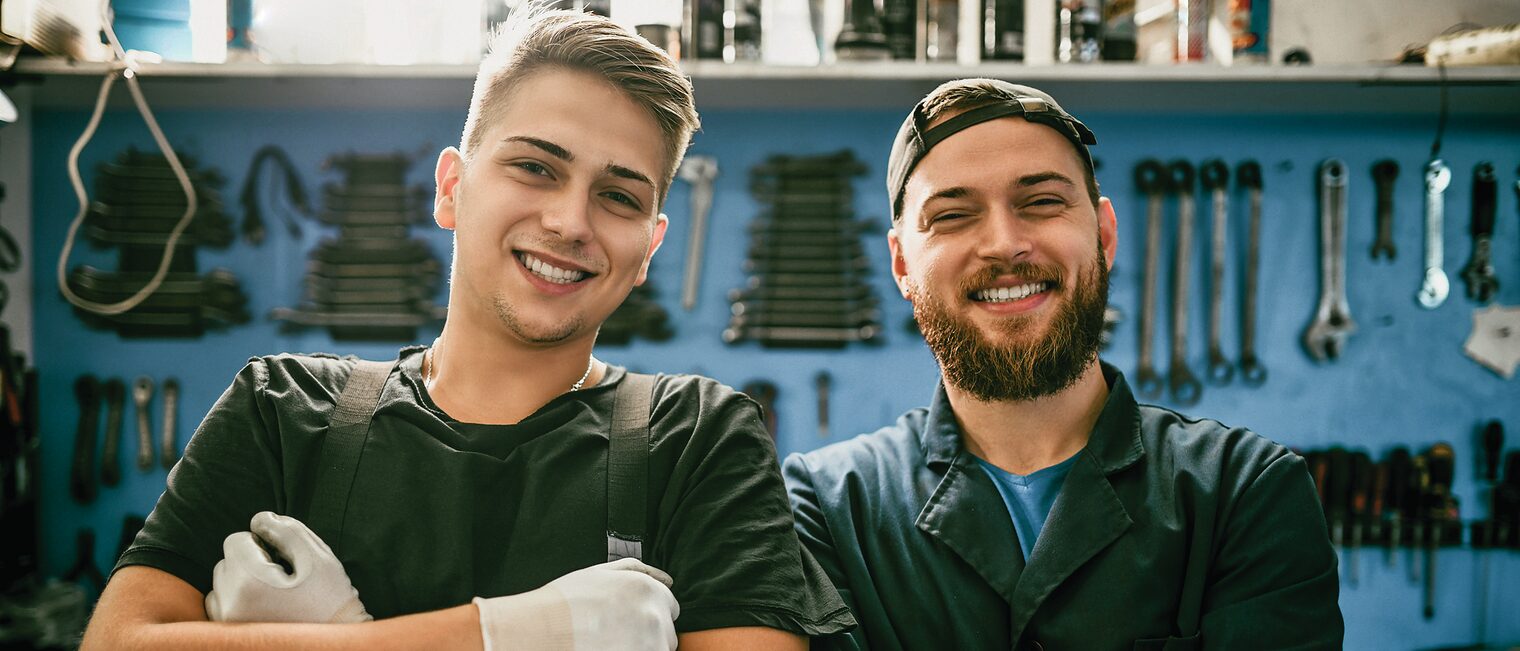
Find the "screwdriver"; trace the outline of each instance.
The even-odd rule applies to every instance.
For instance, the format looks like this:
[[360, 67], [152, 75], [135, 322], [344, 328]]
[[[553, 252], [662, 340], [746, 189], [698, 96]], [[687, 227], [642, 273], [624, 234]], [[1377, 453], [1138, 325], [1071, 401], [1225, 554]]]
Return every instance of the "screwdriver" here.
[[1496, 533], [1498, 518], [1498, 478], [1499, 463], [1504, 443], [1504, 432], [1502, 423], [1497, 420], [1490, 420], [1483, 430], [1481, 443], [1484, 454], [1484, 478], [1488, 484], [1490, 501], [1489, 518], [1485, 533], [1485, 547], [1495, 548], [1497, 540]]
[[1426, 452], [1428, 477], [1428, 492], [1430, 512], [1430, 530], [1426, 550], [1426, 565], [1424, 591], [1424, 618], [1429, 619], [1434, 618], [1434, 592], [1435, 588], [1437, 552], [1441, 544], [1441, 537], [1454, 506], [1450, 493], [1455, 467], [1455, 452], [1449, 444], [1443, 442], [1435, 444]]
[[1520, 451], [1512, 451], [1505, 456], [1505, 469], [1503, 482], [1498, 487], [1496, 500], [1499, 504], [1497, 508], [1501, 522], [1500, 527], [1500, 545], [1506, 547], [1520, 547], [1520, 536], [1515, 536], [1520, 529]]
[[1405, 447], [1399, 446], [1391, 451], [1387, 460], [1388, 474], [1387, 510], [1389, 514], [1389, 539], [1386, 560], [1390, 567], [1394, 565], [1395, 553], [1400, 544], [1403, 531], [1402, 517], [1407, 506], [1406, 499], [1409, 489], [1411, 470], [1410, 451]]
[[1426, 453], [1411, 456], [1411, 475], [1405, 502], [1406, 514], [1410, 519], [1411, 530], [1409, 574], [1411, 581], [1418, 582], [1421, 577], [1420, 565], [1416, 561], [1417, 550], [1423, 548], [1428, 525], [1424, 506], [1429, 484], [1428, 459]]
[[[1375, 464], [1373, 485], [1370, 495], [1371, 500], [1368, 523], [1367, 540], [1374, 544], [1386, 542], [1386, 523], [1383, 511], [1383, 507], [1388, 485], [1388, 465], [1386, 461]], [[1388, 557], [1391, 564], [1391, 552]]]
[[1366, 452], [1358, 451], [1350, 454], [1350, 475], [1349, 544], [1348, 549], [1349, 581], [1354, 587], [1358, 582], [1358, 560], [1357, 553], [1362, 541], [1367, 511], [1368, 495], [1371, 489], [1372, 479], [1372, 460]]
[[1336, 545], [1343, 545], [1345, 541], [1344, 531], [1346, 518], [1346, 509], [1350, 501], [1350, 459], [1345, 448], [1333, 447], [1326, 454], [1327, 463], [1325, 499], [1331, 522], [1332, 542]]

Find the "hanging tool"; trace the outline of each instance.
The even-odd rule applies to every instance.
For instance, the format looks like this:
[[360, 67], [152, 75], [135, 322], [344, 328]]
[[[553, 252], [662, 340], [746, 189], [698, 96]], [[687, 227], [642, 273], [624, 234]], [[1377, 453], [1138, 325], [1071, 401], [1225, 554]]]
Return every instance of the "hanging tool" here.
[[147, 471], [152, 468], [153, 462], [152, 436], [149, 410], [154, 388], [153, 380], [145, 376], [140, 376], [134, 381], [132, 391], [134, 404], [136, 408], [138, 436], [138, 450], [137, 465], [140, 470]]
[[1187, 366], [1187, 316], [1191, 261], [1191, 248], [1194, 225], [1194, 208], [1195, 174], [1193, 166], [1186, 161], [1178, 160], [1167, 166], [1170, 178], [1169, 189], [1177, 194], [1179, 218], [1177, 236], [1177, 247], [1174, 253], [1172, 309], [1171, 360], [1168, 372], [1168, 383], [1173, 400], [1182, 405], [1196, 404], [1201, 397], [1202, 386]]
[[101, 461], [101, 482], [108, 486], [115, 486], [120, 482], [121, 474], [119, 455], [124, 416], [125, 390], [124, 382], [117, 378], [111, 378], [103, 385], [107, 409], [106, 428]]
[[1401, 446], [1393, 449], [1387, 459], [1388, 474], [1387, 493], [1385, 499], [1389, 533], [1386, 563], [1389, 567], [1394, 566], [1396, 550], [1400, 547], [1404, 526], [1403, 517], [1409, 508], [1407, 503], [1413, 469], [1409, 448]]
[[1244, 295], [1242, 300], [1240, 369], [1243, 382], [1249, 386], [1259, 386], [1266, 381], [1267, 371], [1258, 358], [1255, 351], [1256, 318], [1260, 253], [1260, 238], [1263, 188], [1260, 164], [1254, 160], [1247, 160], [1237, 167], [1237, 185], [1248, 190], [1250, 210], [1248, 246], [1245, 267]]
[[1227, 193], [1229, 170], [1219, 158], [1205, 162], [1201, 168], [1201, 179], [1203, 186], [1212, 196], [1212, 245], [1210, 251], [1210, 295], [1208, 328], [1209, 338], [1209, 361], [1207, 377], [1212, 384], [1227, 385], [1233, 377], [1234, 368], [1223, 354], [1221, 344], [1224, 274], [1228, 222]]
[[1345, 529], [1347, 518], [1347, 509], [1351, 500], [1351, 471], [1349, 453], [1342, 447], [1332, 447], [1326, 454], [1326, 488], [1324, 498], [1327, 516], [1330, 521], [1332, 543], [1337, 546], [1344, 546], [1346, 540]]
[[1500, 502], [1497, 489], [1499, 464], [1504, 444], [1504, 434], [1502, 422], [1492, 419], [1484, 426], [1480, 439], [1480, 445], [1483, 455], [1482, 479], [1489, 487], [1489, 516], [1487, 522], [1483, 523], [1483, 534], [1480, 538], [1476, 524], [1473, 530], [1473, 547], [1485, 547], [1489, 552], [1482, 555], [1482, 565], [1480, 573], [1479, 604], [1474, 610], [1477, 621], [1476, 629], [1480, 643], [1487, 643], [1489, 601], [1493, 552], [1498, 541], [1496, 534]]
[[74, 386], [75, 395], [79, 405], [79, 419], [76, 431], [75, 445], [71, 468], [70, 494], [77, 503], [88, 504], [94, 500], [97, 490], [94, 469], [94, 453], [99, 420], [100, 384], [93, 376], [83, 375], [76, 379]]
[[1431, 530], [1427, 539], [1423, 614], [1426, 619], [1434, 618], [1434, 594], [1437, 575], [1437, 553], [1442, 544], [1442, 536], [1449, 522], [1455, 520], [1455, 503], [1451, 496], [1451, 486], [1455, 469], [1455, 456], [1453, 448], [1445, 442], [1434, 444], [1425, 454], [1429, 480], [1426, 493], [1428, 513], [1427, 527]]
[[[1384, 504], [1387, 494], [1389, 482], [1389, 466], [1385, 461], [1377, 463], [1373, 466], [1373, 482], [1369, 495], [1370, 500], [1367, 521], [1367, 531], [1365, 540], [1370, 544], [1388, 544]], [[1387, 549], [1392, 549], [1390, 544]]]
[[677, 175], [691, 186], [690, 192], [691, 220], [682, 292], [682, 307], [689, 312], [693, 309], [697, 300], [704, 254], [708, 218], [713, 201], [714, 191], [713, 184], [719, 170], [715, 157], [689, 154], [682, 162]]
[[1478, 164], [1474, 171], [1471, 208], [1472, 216], [1470, 231], [1473, 241], [1472, 256], [1461, 274], [1466, 286], [1466, 294], [1469, 299], [1474, 299], [1480, 303], [1487, 303], [1498, 291], [1499, 285], [1491, 258], [1491, 240], [1495, 224], [1497, 193], [1497, 182], [1492, 163], [1484, 161]]
[[165, 470], [172, 469], [179, 457], [176, 432], [177, 422], [177, 405], [179, 394], [179, 384], [176, 378], [171, 377], [165, 380], [162, 385], [162, 403], [163, 415], [161, 421], [161, 438], [160, 461]]
[[1443, 269], [1444, 257], [1444, 243], [1442, 230], [1444, 226], [1444, 193], [1450, 183], [1450, 170], [1442, 160], [1434, 158], [1425, 166], [1425, 262], [1424, 278], [1417, 296], [1420, 305], [1428, 309], [1435, 309], [1445, 301], [1449, 292], [1449, 281]]
[[1348, 180], [1344, 163], [1337, 159], [1329, 159], [1320, 166], [1320, 184], [1321, 294], [1315, 318], [1304, 332], [1303, 342], [1310, 356], [1317, 361], [1322, 362], [1338, 359], [1344, 351], [1346, 339], [1357, 330], [1350, 313], [1345, 284], [1345, 254], [1346, 204]]
[[1350, 504], [1348, 521], [1349, 533], [1347, 552], [1348, 577], [1350, 584], [1354, 586], [1359, 583], [1359, 565], [1358, 552], [1363, 543], [1369, 512], [1369, 498], [1372, 493], [1375, 474], [1370, 456], [1366, 452], [1358, 451], [1350, 454]]
[[1139, 191], [1146, 195], [1147, 209], [1146, 242], [1142, 296], [1138, 365], [1135, 376], [1136, 391], [1142, 397], [1149, 399], [1158, 399], [1163, 391], [1163, 380], [1155, 370], [1153, 352], [1161, 246], [1164, 195], [1168, 183], [1165, 167], [1156, 159], [1146, 159], [1135, 168], [1135, 183]]
[[[310, 217], [312, 213], [300, 175], [284, 150], [276, 145], [266, 145], [255, 152], [239, 198], [244, 214], [241, 230], [245, 240], [254, 245], [261, 244], [265, 235], [265, 229], [258, 181], [265, 162], [272, 162], [278, 170], [291, 208], [303, 215]], [[281, 210], [280, 214], [288, 232], [292, 239], [299, 239], [301, 235], [300, 225], [293, 217], [290, 210]]]
[[1375, 260], [1380, 258], [1391, 260], [1396, 258], [1396, 249], [1393, 238], [1393, 221], [1394, 211], [1393, 196], [1394, 184], [1399, 172], [1399, 165], [1391, 159], [1382, 159], [1375, 163], [1372, 171], [1376, 188], [1376, 239], [1371, 249], [1371, 257]]
[[105, 584], [105, 578], [97, 568], [93, 559], [95, 538], [93, 530], [87, 529], [79, 529], [76, 535], [76, 560], [74, 565], [63, 573], [62, 579], [72, 583], [83, 579], [89, 581], [89, 586], [93, 588], [92, 598], [99, 595]]
[[830, 431], [830, 398], [832, 379], [828, 371], [820, 371], [815, 377], [815, 384], [817, 407], [817, 425], [819, 438], [828, 438]]

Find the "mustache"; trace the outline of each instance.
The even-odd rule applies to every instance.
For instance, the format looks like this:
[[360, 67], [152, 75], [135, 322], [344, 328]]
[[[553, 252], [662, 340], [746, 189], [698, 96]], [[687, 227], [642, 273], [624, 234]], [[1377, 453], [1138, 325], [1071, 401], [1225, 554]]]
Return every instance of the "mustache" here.
[[1033, 282], [1042, 282], [1049, 283], [1052, 290], [1062, 288], [1061, 270], [1057, 267], [1027, 262], [1009, 264], [994, 263], [981, 267], [961, 281], [959, 289], [963, 295], [985, 289], [1002, 276], [1012, 276], [1027, 279]]
[[527, 250], [536, 251], [559, 258], [579, 265], [595, 273], [600, 273], [602, 265], [585, 250], [585, 245], [566, 241], [561, 239], [548, 237], [529, 237], [511, 247], [518, 250]]

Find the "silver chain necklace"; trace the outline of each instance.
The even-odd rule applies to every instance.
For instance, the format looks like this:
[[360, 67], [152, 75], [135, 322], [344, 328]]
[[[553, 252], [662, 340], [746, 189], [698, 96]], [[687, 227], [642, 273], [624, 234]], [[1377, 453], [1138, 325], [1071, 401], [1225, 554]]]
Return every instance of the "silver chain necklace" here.
[[[429, 386], [433, 384], [436, 376], [437, 352], [440, 347], [441, 338], [436, 338], [426, 353], [424, 374], [424, 385]], [[590, 357], [585, 371], [581, 377], [570, 387], [569, 392], [578, 391], [583, 387], [594, 367], [594, 357]]]

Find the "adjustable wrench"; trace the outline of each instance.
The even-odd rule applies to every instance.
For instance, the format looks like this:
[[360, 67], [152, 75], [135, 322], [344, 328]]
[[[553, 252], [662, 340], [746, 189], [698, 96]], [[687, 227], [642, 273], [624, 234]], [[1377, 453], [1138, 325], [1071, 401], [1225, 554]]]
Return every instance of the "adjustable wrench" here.
[[693, 309], [697, 299], [705, 245], [708, 214], [713, 201], [713, 182], [718, 173], [716, 159], [710, 156], [690, 155], [683, 160], [678, 170], [678, 176], [691, 185], [691, 222], [682, 292], [682, 307], [688, 311]]
[[177, 405], [179, 390], [178, 380], [172, 377], [165, 380], [162, 385], [162, 402], [163, 416], [161, 421], [160, 462], [165, 469], [172, 469], [179, 456], [176, 433], [177, 417]]
[[1169, 164], [1170, 189], [1177, 194], [1179, 218], [1177, 236], [1177, 247], [1174, 253], [1171, 352], [1171, 359], [1168, 375], [1169, 386], [1173, 400], [1183, 405], [1196, 404], [1201, 397], [1202, 386], [1187, 366], [1187, 315], [1190, 275], [1191, 250], [1194, 224], [1194, 211], [1195, 171], [1191, 164], [1181, 159]]
[[137, 415], [138, 441], [139, 447], [137, 465], [141, 471], [149, 471], [153, 464], [152, 437], [149, 410], [154, 390], [154, 385], [151, 378], [144, 376], [139, 376], [133, 383], [132, 393]]
[[1345, 258], [1346, 203], [1348, 179], [1344, 163], [1338, 159], [1329, 159], [1320, 166], [1320, 180], [1321, 294], [1315, 318], [1303, 334], [1303, 342], [1312, 359], [1321, 362], [1338, 358], [1343, 350], [1346, 338], [1357, 329], [1351, 317], [1345, 289]]
[[1428, 309], [1438, 308], [1445, 300], [1449, 292], [1449, 281], [1442, 267], [1444, 258], [1443, 234], [1444, 208], [1444, 192], [1449, 185], [1451, 176], [1449, 169], [1441, 159], [1433, 159], [1425, 166], [1425, 268], [1423, 282], [1417, 296], [1420, 305]]
[[1237, 184], [1247, 189], [1250, 203], [1249, 238], [1246, 261], [1244, 294], [1242, 306], [1240, 369], [1243, 382], [1250, 386], [1258, 386], [1265, 382], [1267, 371], [1257, 358], [1254, 347], [1255, 336], [1260, 243], [1260, 227], [1262, 207], [1262, 181], [1260, 164], [1253, 160], [1247, 160], [1237, 167]]
[[1135, 171], [1135, 181], [1137, 188], [1147, 196], [1147, 221], [1144, 278], [1141, 311], [1139, 356], [1135, 379], [1136, 392], [1141, 396], [1150, 399], [1160, 398], [1163, 390], [1163, 383], [1153, 364], [1152, 346], [1154, 342], [1155, 316], [1157, 296], [1162, 223], [1163, 197], [1167, 184], [1166, 171], [1162, 164], [1153, 158], [1140, 162]]
[[120, 379], [112, 378], [103, 385], [107, 409], [106, 428], [101, 461], [101, 482], [108, 486], [114, 486], [119, 483], [121, 476], [119, 457], [120, 443], [124, 414], [125, 386]]
[[1375, 163], [1372, 171], [1376, 186], [1376, 225], [1377, 237], [1371, 249], [1371, 257], [1375, 260], [1381, 257], [1392, 261], [1396, 256], [1396, 248], [1393, 241], [1392, 232], [1393, 206], [1393, 189], [1399, 170], [1398, 164], [1390, 159], [1383, 159]]
[[1204, 163], [1200, 170], [1202, 185], [1212, 194], [1212, 244], [1210, 254], [1210, 297], [1208, 331], [1209, 335], [1209, 364], [1206, 376], [1210, 382], [1217, 385], [1227, 385], [1232, 378], [1234, 369], [1222, 352], [1221, 338], [1224, 274], [1224, 268], [1227, 240], [1226, 236], [1228, 214], [1226, 194], [1229, 172], [1224, 162], [1217, 158]]
[[1474, 171], [1472, 194], [1472, 218], [1470, 230], [1473, 240], [1472, 257], [1461, 274], [1466, 284], [1466, 294], [1469, 299], [1475, 299], [1481, 303], [1487, 303], [1499, 288], [1491, 258], [1491, 240], [1496, 216], [1497, 184], [1493, 165], [1485, 161], [1478, 164]]

